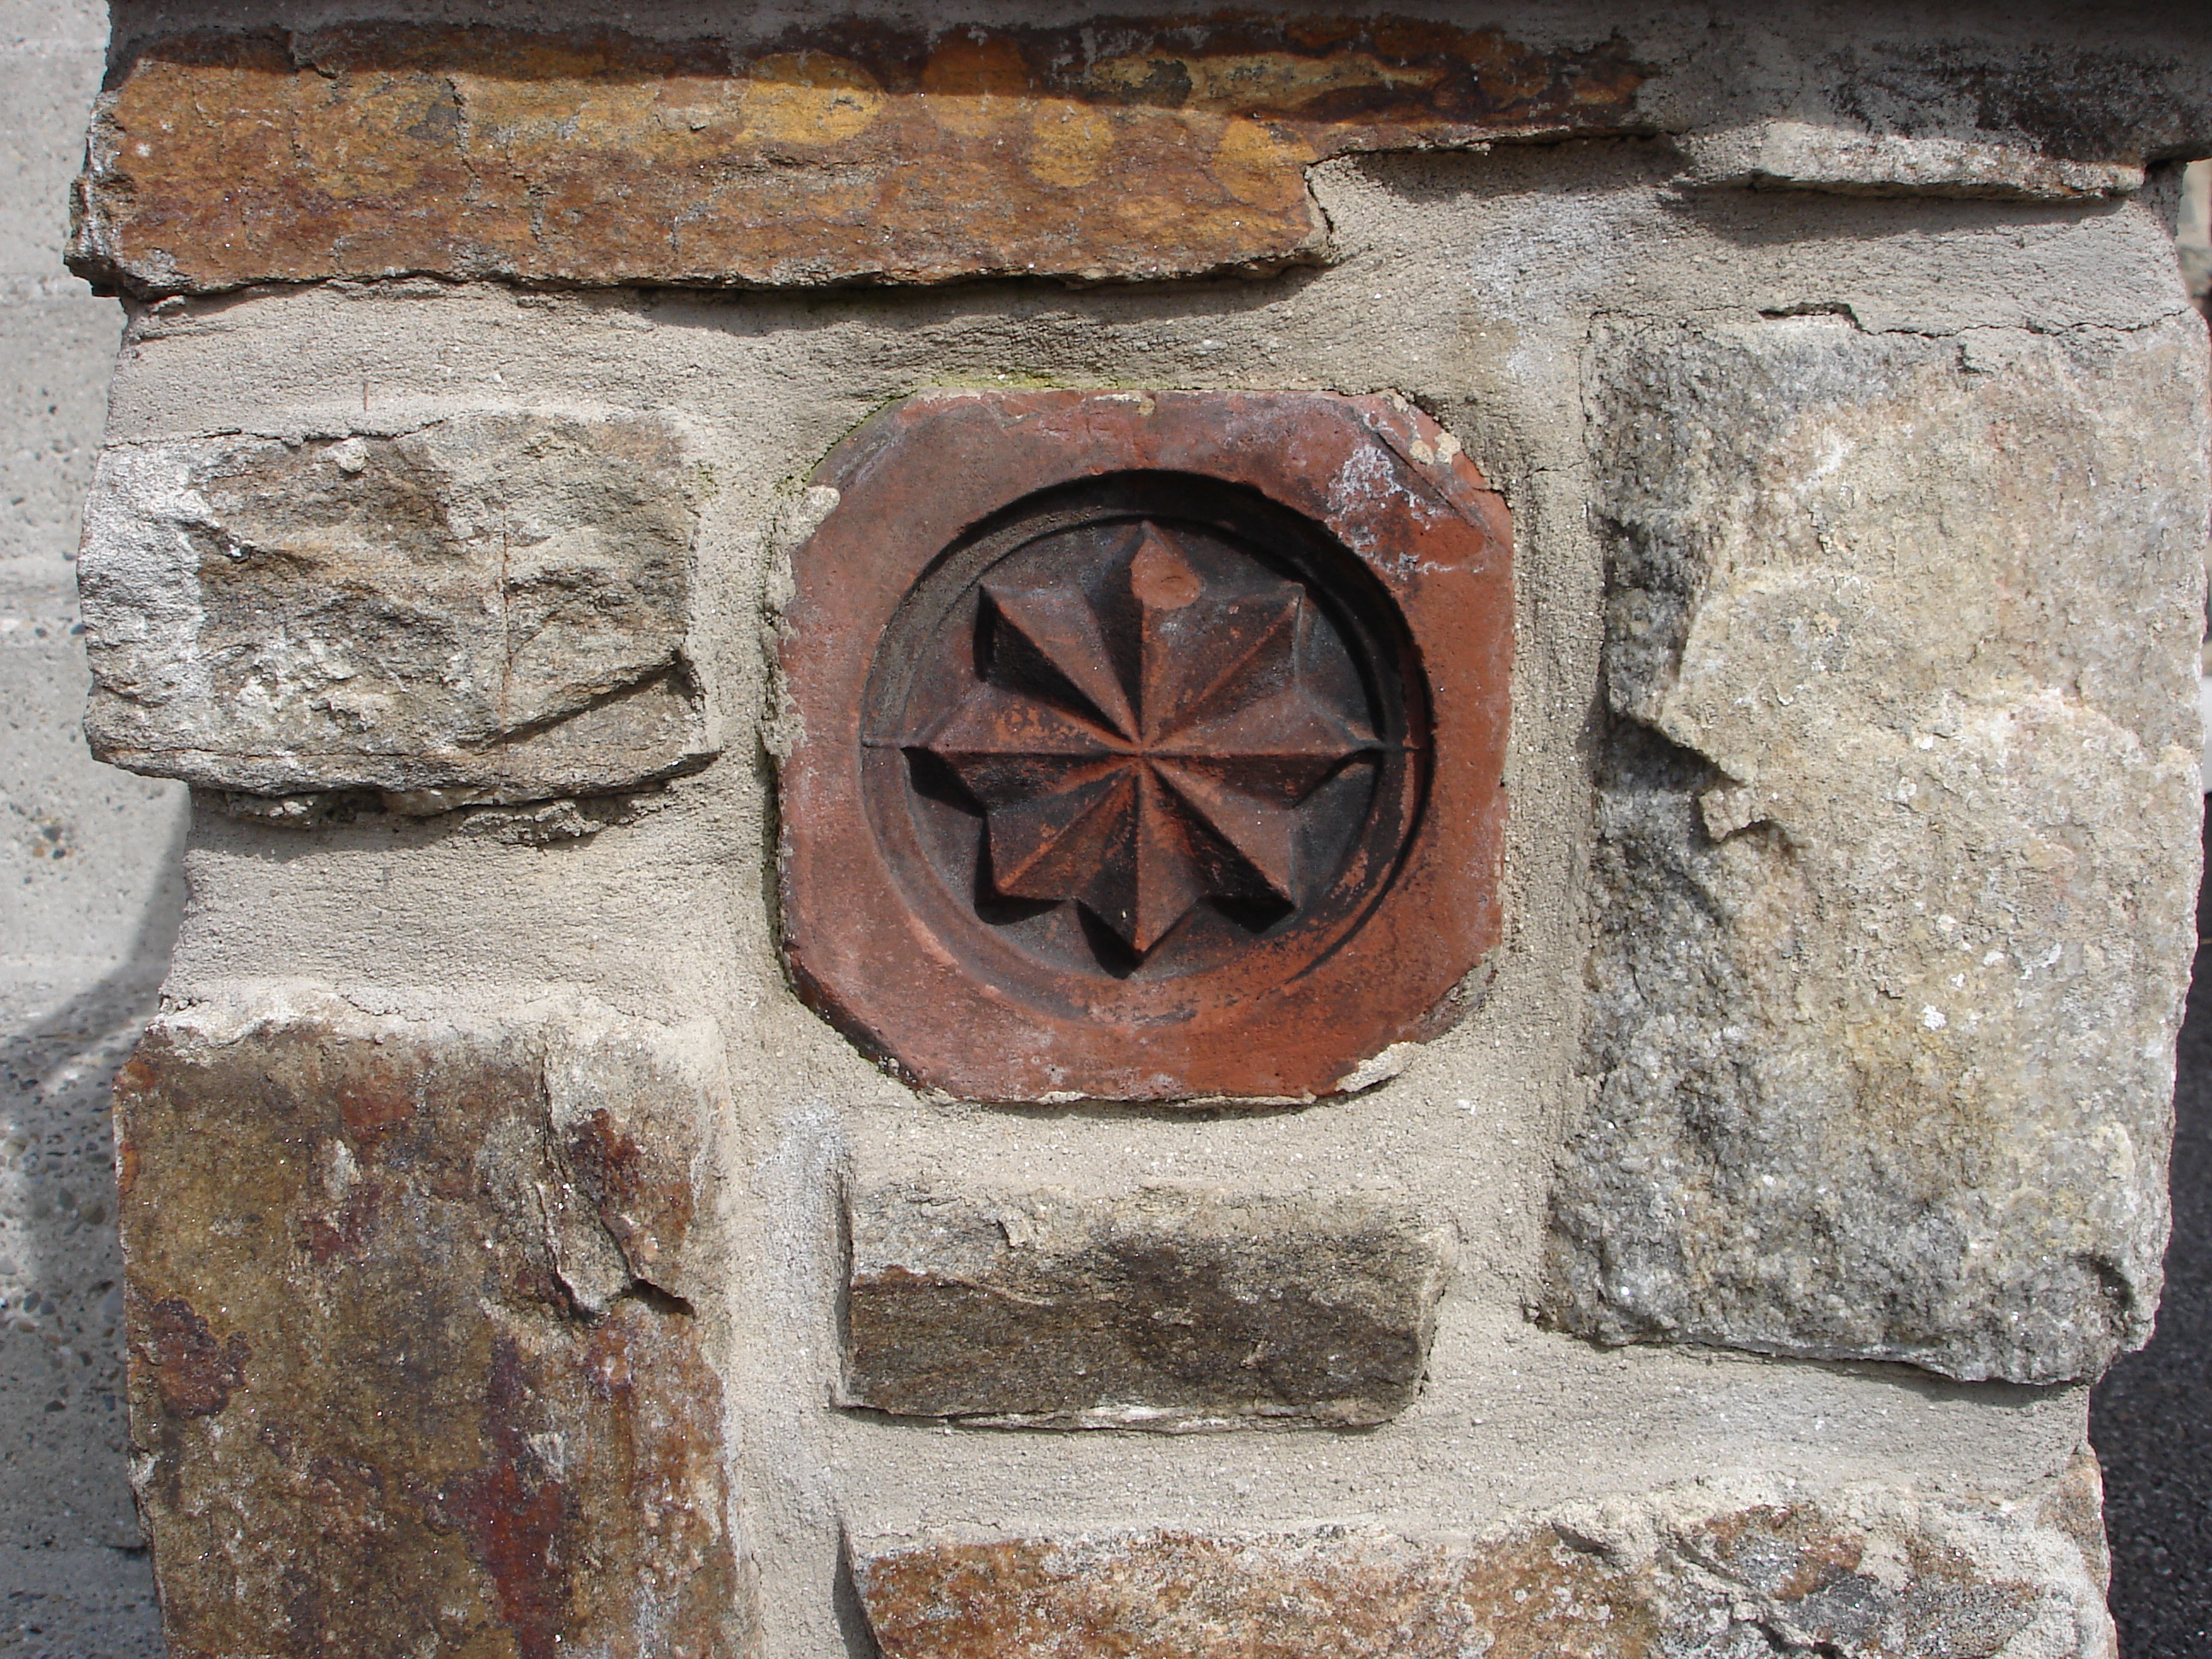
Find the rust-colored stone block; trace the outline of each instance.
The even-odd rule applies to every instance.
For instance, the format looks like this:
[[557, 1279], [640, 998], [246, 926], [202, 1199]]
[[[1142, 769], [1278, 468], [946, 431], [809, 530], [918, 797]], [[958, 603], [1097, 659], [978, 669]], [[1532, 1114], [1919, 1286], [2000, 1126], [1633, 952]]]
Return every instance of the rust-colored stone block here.
[[925, 1085], [979, 1100], [1304, 1098], [1359, 1086], [1364, 1061], [1449, 1022], [1453, 991], [1496, 938], [1512, 621], [1510, 534], [1504, 507], [1439, 427], [1397, 400], [1313, 392], [932, 393], [867, 422], [814, 475], [837, 503], [797, 554], [781, 659], [797, 741], [783, 769], [783, 921], [793, 972], [807, 998], [857, 1040]]
[[2075, 1537], [2066, 1508], [2079, 1490], [2094, 1504], [2097, 1477], [2090, 1463], [2031, 1505], [1939, 1504], [1901, 1492], [1858, 1488], [1840, 1503], [1699, 1492], [1618, 1499], [1489, 1533], [1470, 1546], [1424, 1543], [1355, 1527], [1235, 1537], [1176, 1531], [895, 1546], [859, 1552], [854, 1575], [884, 1659], [1629, 1659], [1802, 1652], [1860, 1659], [2088, 1653], [2104, 1616], [2100, 1540]]
[[718, 1659], [745, 1650], [748, 1587], [726, 1517], [719, 1382], [689, 1295], [703, 1287], [697, 1160], [712, 1104], [637, 1026], [523, 1025], [462, 1030], [368, 1019], [332, 1004], [221, 1029], [189, 1013], [156, 1023], [118, 1082], [136, 1480], [175, 1659], [441, 1654], [546, 1659], [566, 1654]]
[[1618, 43], [1562, 52], [1528, 49], [1495, 32], [1408, 19], [1231, 15], [1111, 19], [1085, 27], [964, 27], [936, 33], [850, 19], [746, 42], [363, 21], [301, 33], [205, 31], [148, 40], [129, 53], [97, 119], [72, 256], [81, 273], [143, 293], [210, 292], [250, 283], [422, 273], [578, 283], [806, 285], [857, 281], [933, 283], [991, 274], [1149, 279], [1318, 258], [1327, 228], [1303, 179], [1308, 164], [1339, 154], [1629, 129], [1641, 72]]

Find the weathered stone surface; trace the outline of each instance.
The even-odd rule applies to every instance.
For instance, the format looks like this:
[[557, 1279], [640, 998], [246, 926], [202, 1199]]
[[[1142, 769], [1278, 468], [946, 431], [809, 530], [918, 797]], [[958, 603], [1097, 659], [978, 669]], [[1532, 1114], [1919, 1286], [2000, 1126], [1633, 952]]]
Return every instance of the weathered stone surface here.
[[1940, 25], [1880, 17], [1852, 39], [1820, 14], [1662, 6], [1570, 18], [1533, 6], [1499, 28], [1410, 18], [1176, 12], [1034, 25], [939, 13], [923, 28], [802, 7], [689, 38], [381, 21], [177, 33], [173, 15], [149, 9], [96, 118], [71, 257], [81, 273], [144, 294], [216, 291], [253, 283], [403, 275], [739, 286], [942, 282], [988, 275], [1135, 280], [1272, 268], [1328, 258], [1328, 226], [1304, 178], [1312, 163], [1345, 154], [1618, 133], [1690, 135], [1698, 177], [1791, 187], [2066, 199], [2134, 189], [2146, 157], [2185, 154], [2212, 129], [2212, 93], [2189, 7], [2137, 7], [2124, 37], [2057, 15], [2026, 28], [2017, 7], [1948, 7]]
[[1718, 46], [1712, 66], [1749, 93], [1742, 117], [1697, 125], [1682, 140], [1692, 184], [1866, 195], [2066, 201], [2129, 194], [2142, 187], [2147, 161], [2199, 152], [2212, 114], [2212, 77], [2202, 54], [2199, 21], [2179, 8], [2146, 7], [2132, 15], [2130, 30], [2075, 33], [2072, 19], [1961, 3], [1916, 28], [1899, 14], [1870, 15], [1869, 27], [1853, 30], [1813, 12], [1771, 9], [1765, 22], [1773, 33], [1750, 49], [1765, 60], [1753, 70]]
[[1694, 137], [1683, 145], [1692, 164], [1692, 181], [1700, 185], [1814, 190], [1835, 193], [2063, 201], [2131, 193], [2143, 185], [2145, 170], [2138, 161], [2071, 159], [2047, 155], [2020, 143], [1944, 135], [1916, 136], [1873, 131], [1857, 125], [1775, 119], [1744, 128]]
[[556, 1017], [446, 1027], [362, 1016], [333, 1000], [304, 999], [247, 1018], [190, 1010], [158, 1020], [120, 1079], [118, 1090], [136, 1483], [150, 1534], [171, 1652], [179, 1659], [403, 1654], [721, 1656], [742, 1648], [748, 1590], [726, 1515], [720, 1393], [699, 1303], [712, 1287], [714, 1076], [698, 1036], [574, 1009]]
[[1091, 27], [977, 27], [930, 32], [843, 18], [758, 40], [652, 40], [609, 29], [562, 33], [371, 21], [295, 33], [199, 33], [154, 40], [133, 50], [98, 120], [73, 253], [80, 270], [146, 292], [209, 291], [257, 282], [421, 272], [588, 282], [803, 285], [854, 280], [934, 282], [988, 274], [1159, 277], [1313, 259], [1327, 231], [1303, 179], [1306, 164], [1347, 151], [1618, 130], [1630, 118], [1639, 72], [1616, 40], [1540, 52], [1487, 31], [1407, 19], [1218, 17], [1119, 20]]
[[2088, 1376], [2148, 1334], [2159, 1285], [2173, 1037], [2190, 962], [2197, 805], [2195, 678], [2206, 494], [2203, 327], [2186, 313], [2135, 332], [1870, 336], [1836, 316], [1703, 328], [1658, 325], [1601, 334], [1590, 355], [1600, 519], [1612, 560], [1606, 678], [1615, 722], [1602, 757], [1588, 1116], [1570, 1142], [1554, 1200], [1553, 1316], [1604, 1340], [1676, 1339], [1797, 1354], [1907, 1360], [1954, 1376], [2042, 1382]]
[[1488, 1533], [1470, 1545], [1430, 1544], [1351, 1527], [1244, 1537], [1176, 1532], [896, 1545], [860, 1552], [854, 1575], [885, 1659], [1752, 1659], [1781, 1652], [1814, 1652], [1843, 1659], [2112, 1659], [2094, 1464], [2087, 1459], [2036, 1504], [1938, 1504], [1899, 1490], [1851, 1490], [1820, 1502], [1775, 1484], [1613, 1499]]
[[210, 787], [270, 796], [367, 787], [393, 793], [402, 811], [616, 791], [696, 768], [710, 757], [686, 653], [695, 480], [676, 433], [650, 416], [501, 413], [458, 416], [396, 437], [287, 442], [233, 437], [115, 447], [104, 454], [87, 514], [80, 577], [94, 691], [86, 726], [96, 754], [112, 763]]
[[848, 1200], [852, 1254], [847, 1318], [847, 1402], [903, 1414], [972, 1418], [1035, 1426], [1189, 1429], [1271, 1419], [1348, 1426], [1388, 1420], [1411, 1401], [1420, 1382], [1449, 1258], [1449, 1234], [1401, 1205], [1364, 1195], [1264, 1199], [1203, 1189], [1153, 1188], [1109, 1200], [1048, 1191], [999, 1194], [896, 1183], [860, 1190]]

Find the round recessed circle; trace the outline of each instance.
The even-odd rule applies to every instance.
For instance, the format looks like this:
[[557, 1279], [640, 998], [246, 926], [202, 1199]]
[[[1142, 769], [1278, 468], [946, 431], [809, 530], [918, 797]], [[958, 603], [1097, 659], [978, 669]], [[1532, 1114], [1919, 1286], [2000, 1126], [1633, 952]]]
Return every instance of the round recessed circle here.
[[1388, 883], [1418, 817], [1426, 747], [1425, 697], [1401, 619], [1381, 585], [1323, 529], [1247, 489], [1187, 475], [1130, 471], [1042, 492], [1010, 506], [930, 561], [888, 629], [870, 675], [863, 724], [866, 798], [872, 824], [910, 903], [971, 972], [1073, 1006], [1176, 1018], [1200, 1000], [1261, 993], [1329, 949]]

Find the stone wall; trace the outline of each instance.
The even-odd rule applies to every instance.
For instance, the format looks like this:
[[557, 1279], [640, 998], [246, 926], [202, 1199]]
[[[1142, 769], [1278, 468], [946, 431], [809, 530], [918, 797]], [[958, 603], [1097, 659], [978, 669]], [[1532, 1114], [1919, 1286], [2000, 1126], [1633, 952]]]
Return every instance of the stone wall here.
[[[2212, 148], [2212, 61], [2181, 8], [2118, 48], [2051, 18], [1732, 17], [1693, 8], [1513, 9], [1485, 28], [1296, 12], [1208, 25], [990, 12], [933, 31], [817, 7], [771, 22], [702, 9], [622, 33], [559, 9], [432, 7], [387, 25], [268, 3], [195, 32], [159, 6], [124, 7], [79, 209], [77, 267], [125, 294], [130, 314], [82, 562], [101, 752], [195, 788], [187, 911], [155, 1024], [121, 1092], [136, 1470], [175, 1653], [1078, 1653], [2109, 1654], [2086, 1385], [2147, 1331], [2158, 1292], [2168, 1100], [2195, 874], [2208, 357], [2171, 241], [2179, 159]], [[1505, 798], [1504, 842], [1446, 838], [1481, 961], [1343, 1073], [1260, 1100], [1147, 1080], [1142, 1104], [1028, 1083], [973, 1101], [823, 989], [790, 903], [832, 781], [927, 743], [824, 702], [815, 656], [871, 661], [907, 585], [988, 552], [991, 478], [1036, 479], [1038, 431], [1222, 477], [1329, 531], [1354, 583], [1510, 576], [1510, 679], [1429, 722], [1290, 721], [1278, 761], [1310, 730], [1435, 767], [1431, 803]], [[1279, 590], [1170, 548], [946, 613], [966, 672], [1025, 628], [1027, 684], [1161, 768], [1093, 660]], [[1285, 423], [1202, 467], [1171, 390], [1333, 394], [1366, 436], [1346, 450]], [[1155, 834], [1200, 898], [1301, 907], [1305, 887], [1241, 885], [1202, 776], [1124, 860], [1144, 883]], [[919, 392], [969, 411], [934, 489], [868, 493]], [[981, 972], [896, 902], [871, 901], [886, 975]], [[1132, 902], [1091, 1011], [1139, 1008], [1153, 933]], [[1042, 931], [1056, 891], [1006, 884], [971, 899], [987, 924]], [[1006, 753], [1042, 767], [1035, 709], [985, 697]], [[1455, 719], [1503, 735], [1502, 750], [1428, 741]], [[1304, 708], [1297, 651], [1257, 677]], [[981, 810], [940, 778], [919, 812]]]

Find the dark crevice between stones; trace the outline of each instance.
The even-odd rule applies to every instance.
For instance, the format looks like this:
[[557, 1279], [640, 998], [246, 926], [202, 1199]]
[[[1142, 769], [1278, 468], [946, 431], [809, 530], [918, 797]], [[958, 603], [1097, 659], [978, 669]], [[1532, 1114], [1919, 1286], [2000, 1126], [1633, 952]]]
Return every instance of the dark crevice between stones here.
[[617, 1294], [612, 1302], [634, 1301], [663, 1316], [687, 1318], [696, 1317], [696, 1307], [688, 1299], [643, 1279], [633, 1279], [630, 1284]]
[[854, 1552], [849, 1534], [841, 1528], [840, 1545], [832, 1586], [832, 1607], [848, 1659], [882, 1659], [882, 1651], [868, 1617], [854, 1571]]

